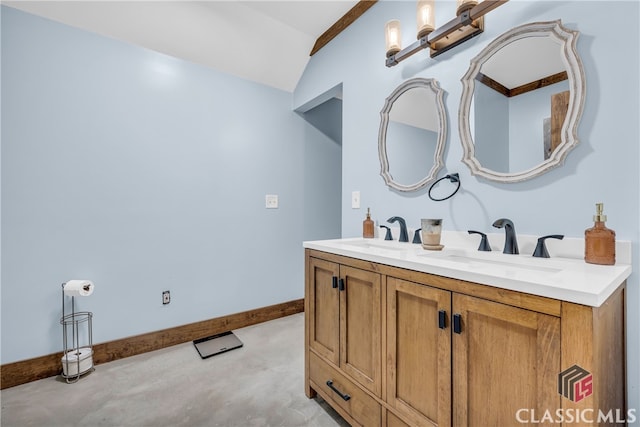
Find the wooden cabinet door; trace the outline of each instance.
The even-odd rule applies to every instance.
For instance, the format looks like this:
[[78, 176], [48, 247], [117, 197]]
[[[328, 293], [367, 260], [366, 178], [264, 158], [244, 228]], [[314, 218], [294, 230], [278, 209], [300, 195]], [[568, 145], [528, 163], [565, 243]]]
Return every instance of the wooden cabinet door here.
[[451, 426], [451, 331], [449, 319], [451, 314], [451, 293], [446, 291], [394, 278], [387, 277], [387, 372], [386, 376], [387, 400], [390, 405], [411, 420], [413, 426]]
[[381, 275], [376, 273], [345, 266], [341, 266], [340, 303], [340, 368], [358, 382], [378, 396], [381, 396], [381, 312], [382, 308], [381, 287]]
[[515, 415], [519, 409], [535, 410], [536, 414], [543, 414], [548, 409], [553, 415], [560, 406], [560, 396], [557, 392], [556, 378], [560, 370], [560, 318], [464, 295], [453, 294], [453, 313], [460, 315], [460, 332], [453, 331], [453, 411], [454, 425], [459, 427], [514, 426], [520, 425]]
[[387, 410], [386, 415], [386, 423], [384, 423], [384, 427], [411, 427], [391, 412]]
[[310, 257], [307, 288], [308, 286], [307, 299], [309, 297], [307, 317], [308, 321], [309, 347], [323, 357], [332, 362], [337, 366], [339, 362], [340, 341], [339, 336], [340, 327], [338, 278], [340, 273], [338, 264], [315, 258]]

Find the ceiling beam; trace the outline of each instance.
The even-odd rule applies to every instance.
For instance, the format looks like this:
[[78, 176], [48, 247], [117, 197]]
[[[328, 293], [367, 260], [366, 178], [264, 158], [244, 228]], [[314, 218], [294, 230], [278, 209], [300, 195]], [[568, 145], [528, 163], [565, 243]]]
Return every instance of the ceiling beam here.
[[309, 55], [312, 56], [355, 21], [379, 0], [361, 0], [337, 21], [317, 39]]
[[551, 75], [522, 85], [514, 88], [509, 89], [500, 83], [485, 75], [479, 72], [476, 77], [477, 80], [490, 88], [507, 97], [513, 97], [519, 95], [541, 88], [555, 84], [568, 79], [568, 75], [566, 71], [562, 71], [562, 72]]

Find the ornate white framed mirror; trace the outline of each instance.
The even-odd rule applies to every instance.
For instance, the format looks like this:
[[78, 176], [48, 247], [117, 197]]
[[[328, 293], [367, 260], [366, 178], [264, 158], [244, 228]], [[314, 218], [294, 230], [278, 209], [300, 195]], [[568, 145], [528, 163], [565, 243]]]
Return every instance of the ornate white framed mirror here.
[[443, 156], [447, 129], [445, 109], [443, 99], [444, 93], [435, 79], [413, 78], [399, 85], [386, 100], [382, 111], [378, 142], [379, 157], [381, 165], [381, 175], [388, 186], [393, 189], [405, 192], [419, 190], [435, 180], [438, 172], [443, 166]]
[[560, 20], [531, 23], [516, 27], [498, 37], [470, 61], [470, 67], [462, 79], [463, 90], [459, 110], [459, 129], [463, 152], [463, 161], [470, 169], [472, 174], [491, 180], [506, 183], [523, 181], [540, 175], [555, 167], [562, 165], [567, 155], [579, 143], [577, 131], [585, 100], [585, 79], [583, 67], [575, 46], [579, 32], [564, 27]]

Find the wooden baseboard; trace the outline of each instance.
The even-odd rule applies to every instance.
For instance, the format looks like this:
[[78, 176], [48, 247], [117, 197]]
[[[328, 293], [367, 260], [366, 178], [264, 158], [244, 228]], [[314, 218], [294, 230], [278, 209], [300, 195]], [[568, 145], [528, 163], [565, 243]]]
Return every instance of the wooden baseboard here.
[[[215, 334], [248, 326], [302, 312], [304, 311], [304, 300], [300, 299], [283, 303], [189, 324], [99, 344], [93, 346], [94, 353], [93, 358], [95, 365], [183, 343]], [[1, 377], [0, 390], [29, 382], [61, 374], [62, 366], [60, 361], [63, 353], [61, 352], [27, 360], [0, 365]]]

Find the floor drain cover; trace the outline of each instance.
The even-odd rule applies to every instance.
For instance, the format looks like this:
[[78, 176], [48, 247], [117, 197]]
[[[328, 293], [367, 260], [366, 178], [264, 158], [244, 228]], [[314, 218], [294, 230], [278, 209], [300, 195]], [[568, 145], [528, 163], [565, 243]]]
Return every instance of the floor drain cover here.
[[243, 346], [243, 343], [230, 331], [199, 339], [193, 341], [194, 345], [201, 357], [203, 359], [229, 351]]

